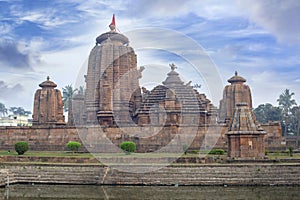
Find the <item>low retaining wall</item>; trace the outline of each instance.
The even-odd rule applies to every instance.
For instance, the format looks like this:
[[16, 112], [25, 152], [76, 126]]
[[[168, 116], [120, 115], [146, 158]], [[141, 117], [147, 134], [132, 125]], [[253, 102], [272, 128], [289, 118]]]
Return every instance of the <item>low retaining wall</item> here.
[[18, 163], [7, 164], [1, 163], [0, 185], [4, 186], [7, 176], [9, 176], [10, 184], [15, 183], [34, 183], [57, 184], [81, 184], [104, 185], [193, 185], [300, 185], [300, 164], [272, 164], [268, 163], [242, 164], [198, 164], [174, 165], [162, 168], [156, 171], [145, 173], [130, 173], [122, 172], [107, 166], [92, 164], [87, 165], [79, 164], [16, 164]]

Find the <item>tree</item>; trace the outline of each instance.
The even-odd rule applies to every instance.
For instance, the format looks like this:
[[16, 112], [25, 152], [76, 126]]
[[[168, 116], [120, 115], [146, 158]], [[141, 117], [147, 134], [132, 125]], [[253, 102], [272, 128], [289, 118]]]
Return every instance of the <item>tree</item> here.
[[13, 113], [15, 115], [26, 115], [27, 116], [31, 114], [31, 111], [27, 111], [22, 107], [10, 107], [9, 111]]
[[258, 106], [258, 107], [253, 110], [257, 120], [260, 123], [267, 123], [269, 121], [280, 121], [281, 117], [281, 113], [282, 111], [279, 107], [275, 107], [271, 104], [269, 103], [265, 103], [267, 104], [262, 104]]
[[8, 114], [7, 110], [8, 111], [4, 104], [0, 102], [0, 115], [3, 116], [7, 115]]
[[290, 93], [289, 89], [285, 89], [283, 93], [281, 94], [277, 100], [279, 104], [279, 105], [282, 109], [282, 112], [284, 120], [284, 137], [286, 137], [289, 123], [289, 114], [291, 109], [293, 105], [296, 105], [296, 101], [293, 98], [294, 93], [292, 92]]
[[64, 104], [64, 109], [66, 113], [69, 109], [70, 103], [72, 100], [72, 98], [76, 91], [78, 91], [78, 89], [73, 89], [72, 85], [69, 85], [65, 86], [63, 89], [62, 87], [63, 93], [63, 97], [62, 97]]
[[82, 94], [82, 96], [85, 92], [85, 90], [83, 86], [80, 86], [77, 90], [78, 94]]
[[290, 127], [291, 131], [295, 134], [300, 135], [300, 105], [299, 107], [297, 106], [293, 106], [295, 107], [291, 108], [290, 121]]

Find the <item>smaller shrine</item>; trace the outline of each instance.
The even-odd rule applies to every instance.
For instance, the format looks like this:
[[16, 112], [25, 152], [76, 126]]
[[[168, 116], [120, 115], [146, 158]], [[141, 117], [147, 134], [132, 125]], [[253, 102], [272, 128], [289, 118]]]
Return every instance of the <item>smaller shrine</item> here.
[[233, 113], [237, 103], [243, 102], [247, 103], [250, 109], [252, 109], [252, 102], [251, 91], [249, 86], [245, 84], [246, 80], [246, 79], [238, 75], [237, 71], [236, 71], [234, 76], [227, 80], [230, 84], [231, 85], [226, 85], [223, 92], [223, 97], [221, 101], [220, 100], [219, 118], [219, 122], [223, 123], [224, 121], [228, 126], [233, 116]]
[[43, 89], [38, 89], [35, 94], [34, 100], [33, 119], [33, 126], [40, 125], [65, 125], [65, 118], [63, 114], [63, 105], [62, 96], [60, 90], [54, 88], [58, 87], [57, 86], [54, 82], [50, 81], [49, 75], [46, 81], [45, 81], [38, 85]]
[[257, 125], [255, 117], [253, 112], [248, 105], [249, 104], [242, 102], [244, 103], [237, 103], [236, 106], [233, 117], [230, 124], [228, 133], [226, 133], [228, 140], [228, 157], [236, 159], [260, 159], [264, 158], [265, 153], [264, 138], [266, 132]]

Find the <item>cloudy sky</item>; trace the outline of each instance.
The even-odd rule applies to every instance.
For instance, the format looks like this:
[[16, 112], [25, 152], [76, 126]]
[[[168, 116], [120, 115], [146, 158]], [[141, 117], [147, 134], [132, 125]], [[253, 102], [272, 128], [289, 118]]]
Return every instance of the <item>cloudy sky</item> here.
[[[276, 100], [283, 90], [287, 88], [294, 92], [296, 101], [300, 104], [300, 27], [299, 23], [300, 15], [300, 0], [243, 0], [239, 1], [229, 0], [224, 1], [212, 0], [192, 1], [186, 0], [138, 0], [134, 1], [68, 0], [54, 0], [50, 1], [40, 0], [31, 1], [19, 0], [0, 0], [0, 102], [4, 103], [6, 107], [20, 106], [32, 111], [33, 97], [34, 93], [40, 83], [49, 75], [52, 80], [57, 83], [59, 89], [69, 84], [75, 85], [77, 79], [85, 73], [82, 69], [86, 64], [89, 53], [95, 44], [95, 38], [102, 33], [107, 32], [113, 12], [115, 14], [118, 31], [128, 36], [132, 46], [136, 51], [139, 66], [146, 66], [145, 74], [150, 74], [143, 77], [140, 83], [148, 87], [162, 81], [158, 74], [164, 77], [169, 70], [169, 63], [174, 63], [178, 66], [177, 70], [185, 81], [193, 80], [193, 84], [201, 84], [200, 92], [205, 92], [217, 107], [219, 98], [209, 96], [212, 92], [218, 93], [220, 98], [223, 92], [213, 88], [217, 85], [225, 86], [228, 80], [236, 71], [247, 80], [247, 84], [251, 86], [254, 106], [267, 102], [277, 105]], [[211, 60], [207, 66], [205, 61], [205, 56]], [[194, 70], [198, 70], [202, 76], [196, 76]], [[159, 42], [150, 42], [159, 36]], [[211, 80], [215, 80], [216, 84], [212, 84]], [[208, 78], [212, 75], [213, 79]]]

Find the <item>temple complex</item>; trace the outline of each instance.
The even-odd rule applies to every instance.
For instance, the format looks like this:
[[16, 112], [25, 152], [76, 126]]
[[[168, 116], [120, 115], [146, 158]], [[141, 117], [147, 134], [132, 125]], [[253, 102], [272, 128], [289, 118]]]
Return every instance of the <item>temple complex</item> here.
[[[170, 143], [176, 135], [180, 135], [176, 144], [182, 151], [182, 146], [186, 144], [183, 137], [193, 137], [189, 147], [193, 149], [198, 150], [210, 140], [209, 135], [217, 135], [218, 142], [213, 143], [218, 148], [227, 149], [231, 158], [263, 158], [265, 139], [267, 149], [269, 143], [275, 148], [279, 148], [281, 139], [281, 128], [279, 123], [267, 124], [263, 125], [266, 135], [256, 122], [252, 109], [252, 101], [250, 87], [244, 83], [247, 81], [236, 73], [228, 81], [230, 85], [225, 86], [219, 110], [211, 102], [206, 96], [193, 88], [189, 83], [185, 83], [181, 80], [180, 75], [176, 70], [175, 64], [170, 64], [170, 71], [163, 82], [149, 91], [145, 88], [141, 87], [139, 83], [144, 67], [137, 67], [137, 57], [126, 36], [117, 32], [113, 22], [110, 26], [110, 31], [102, 34], [96, 38], [96, 44], [91, 51], [89, 56], [87, 73], [85, 77], [85, 93], [75, 94], [70, 105], [68, 120], [68, 125], [66, 125], [63, 113], [63, 104], [61, 92], [54, 88], [58, 85], [48, 79], [39, 85], [42, 89], [37, 90], [34, 98], [33, 127], [27, 128], [22, 128], [18, 131], [10, 130], [4, 132], [9, 139], [3, 139], [3, 144], [0, 149], [6, 149], [14, 142], [21, 138], [27, 140], [21, 135], [15, 135], [20, 132], [25, 133], [27, 138], [32, 144], [32, 149], [49, 149], [64, 150], [66, 142], [70, 140], [81, 141], [76, 131], [79, 129], [87, 134], [92, 132], [94, 126], [100, 126], [105, 133], [96, 132], [92, 134], [104, 134], [114, 144], [118, 147], [121, 142], [130, 140], [137, 144], [137, 152], [152, 152], [160, 149]], [[93, 135], [90, 140], [103, 136]], [[131, 134], [134, 129], [139, 134]], [[276, 143], [272, 142], [272, 138], [276, 138]], [[129, 131], [123, 131], [125, 126]], [[103, 145], [99, 143], [94, 145]]]

